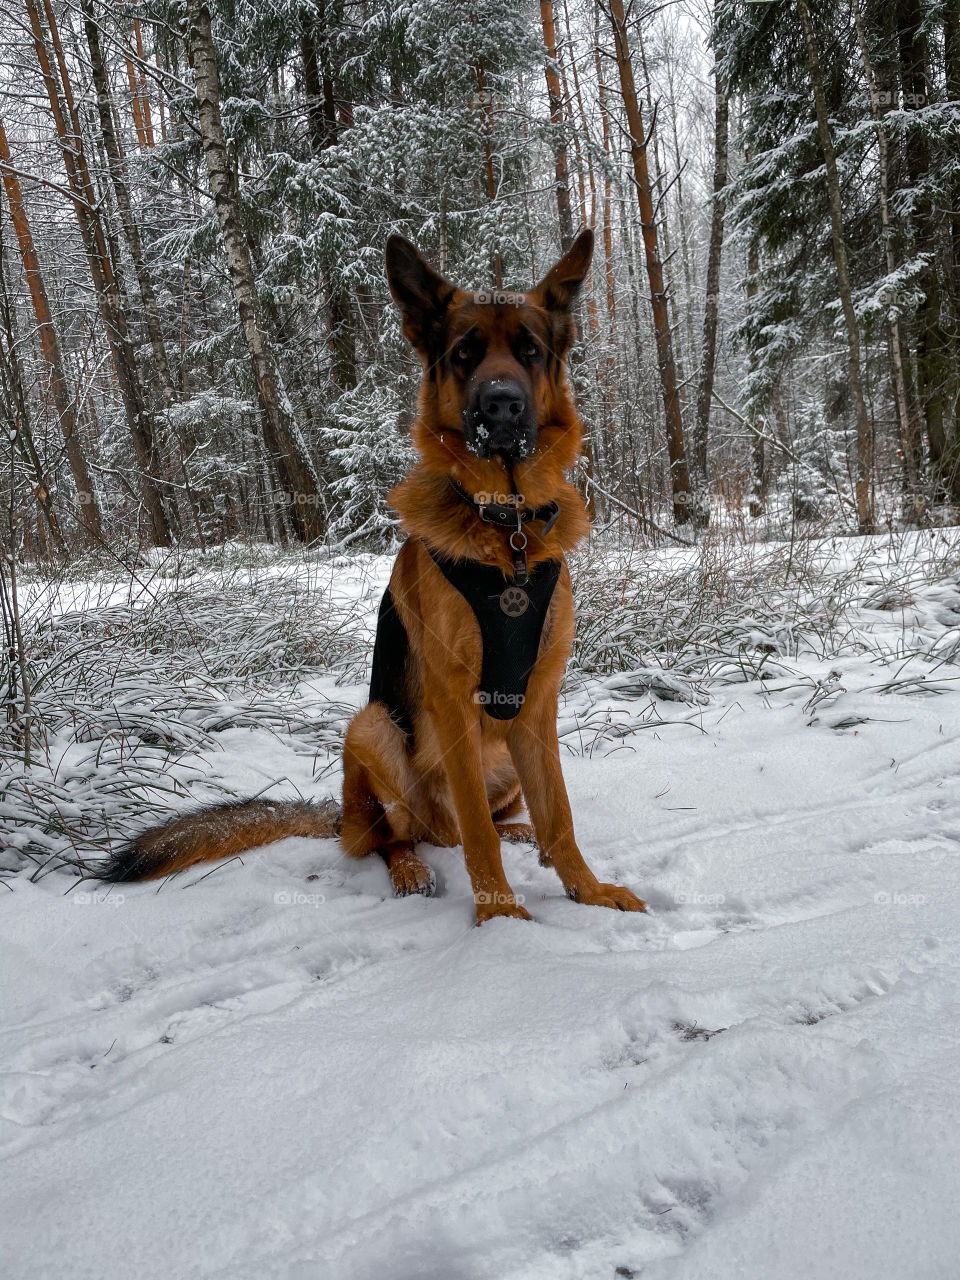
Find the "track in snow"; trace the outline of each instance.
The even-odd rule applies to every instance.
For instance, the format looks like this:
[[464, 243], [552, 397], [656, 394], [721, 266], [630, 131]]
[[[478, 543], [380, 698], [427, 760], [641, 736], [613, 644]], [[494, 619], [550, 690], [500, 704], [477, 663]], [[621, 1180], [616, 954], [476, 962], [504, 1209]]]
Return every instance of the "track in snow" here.
[[954, 696], [900, 702], [889, 724], [889, 701], [856, 695], [876, 713], [854, 733], [814, 724], [787, 698], [771, 705], [748, 685], [704, 712], [704, 734], [665, 731], [605, 758], [564, 761], [581, 842], [598, 875], [631, 884], [652, 903], [646, 919], [572, 905], [527, 848], [505, 846], [509, 876], [537, 920], [475, 928], [460, 852], [426, 851], [444, 884], [440, 899], [392, 901], [381, 864], [347, 865], [332, 842], [287, 841], [200, 879], [119, 887], [83, 903], [56, 876], [3, 895], [5, 1045], [0, 1073], [0, 1214], [5, 1276], [347, 1280], [559, 1280], [576, 1277], [957, 1279], [959, 1173], [952, 1140], [960, 1114], [957, 1059], [960, 706]]

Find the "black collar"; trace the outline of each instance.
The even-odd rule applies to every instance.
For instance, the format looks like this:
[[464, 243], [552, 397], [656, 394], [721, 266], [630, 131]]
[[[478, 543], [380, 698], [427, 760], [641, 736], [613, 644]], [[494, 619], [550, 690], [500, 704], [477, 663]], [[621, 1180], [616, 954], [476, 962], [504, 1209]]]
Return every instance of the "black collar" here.
[[560, 514], [560, 507], [554, 500], [536, 508], [522, 506], [517, 502], [498, 503], [478, 501], [465, 490], [452, 476], [449, 483], [460, 500], [471, 506], [483, 521], [514, 530], [527, 523], [541, 520], [545, 522], [539, 536], [544, 537], [552, 530]]

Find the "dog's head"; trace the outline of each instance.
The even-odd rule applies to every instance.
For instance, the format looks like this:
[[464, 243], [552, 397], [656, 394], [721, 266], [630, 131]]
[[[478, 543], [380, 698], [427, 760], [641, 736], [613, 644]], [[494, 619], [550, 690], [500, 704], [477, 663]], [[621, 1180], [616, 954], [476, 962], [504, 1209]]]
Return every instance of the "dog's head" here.
[[593, 232], [586, 229], [538, 285], [524, 294], [501, 291], [469, 292], [454, 287], [425, 262], [413, 245], [399, 236], [390, 236], [385, 252], [390, 289], [403, 317], [404, 332], [424, 362], [424, 400], [433, 433], [462, 437], [465, 448], [480, 458], [498, 458], [509, 464], [531, 458], [540, 447], [555, 443], [549, 438], [575, 422], [565, 377], [565, 360], [574, 336], [570, 307], [587, 273], [593, 248]]

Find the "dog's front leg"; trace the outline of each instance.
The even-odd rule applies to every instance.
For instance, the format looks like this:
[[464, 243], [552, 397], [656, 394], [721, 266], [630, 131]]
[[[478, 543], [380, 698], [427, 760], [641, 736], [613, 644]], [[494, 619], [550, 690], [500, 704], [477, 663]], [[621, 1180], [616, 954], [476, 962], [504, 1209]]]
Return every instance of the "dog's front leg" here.
[[424, 699], [439, 744], [457, 815], [467, 871], [471, 878], [476, 906], [476, 921], [478, 925], [495, 916], [508, 916], [530, 919], [529, 913], [516, 901], [503, 870], [499, 837], [492, 821], [482, 767], [479, 722], [474, 708], [465, 709], [460, 698], [454, 694], [434, 707]]
[[584, 860], [575, 840], [571, 810], [561, 769], [556, 723], [557, 710], [556, 699], [545, 690], [532, 688], [518, 717], [513, 721], [508, 737], [508, 744], [537, 837], [542, 864], [555, 867], [569, 897], [578, 902], [631, 911], [646, 911], [645, 903], [627, 887], [599, 882]]

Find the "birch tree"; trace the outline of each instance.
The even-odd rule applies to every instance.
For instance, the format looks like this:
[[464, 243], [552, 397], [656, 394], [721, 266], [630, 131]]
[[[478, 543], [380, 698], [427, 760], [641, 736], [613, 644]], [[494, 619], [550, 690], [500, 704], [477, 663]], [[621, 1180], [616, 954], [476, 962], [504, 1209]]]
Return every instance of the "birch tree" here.
[[684, 432], [673, 342], [662, 263], [660, 255], [653, 192], [647, 153], [647, 140], [637, 93], [622, 0], [610, 0], [608, 10], [614, 38], [615, 54], [628, 129], [634, 181], [653, 316], [657, 359], [664, 413], [674, 516], [678, 525], [687, 522], [693, 515], [692, 494], [685, 447]]
[[229, 156], [222, 125], [219, 76], [209, 8], [202, 0], [189, 0], [190, 39], [194, 62], [198, 113], [209, 185], [219, 221], [232, 290], [250, 360], [262, 414], [264, 444], [285, 496], [290, 523], [300, 540], [308, 543], [322, 534], [324, 523], [318, 478], [288, 406], [273, 353], [260, 324], [257, 290], [251, 257], [240, 214], [236, 174]]

